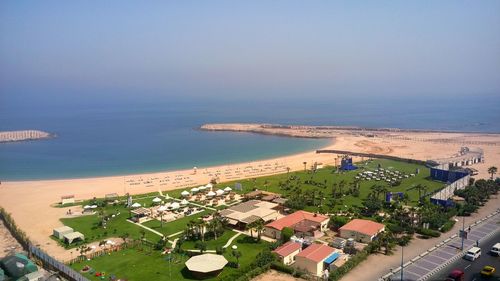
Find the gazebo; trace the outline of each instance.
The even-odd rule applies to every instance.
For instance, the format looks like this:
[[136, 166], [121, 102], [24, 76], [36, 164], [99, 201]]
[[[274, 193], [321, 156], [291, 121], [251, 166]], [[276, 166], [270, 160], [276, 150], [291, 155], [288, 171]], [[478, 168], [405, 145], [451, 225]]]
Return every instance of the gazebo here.
[[225, 257], [221, 255], [211, 254], [201, 254], [203, 255], [194, 256], [187, 260], [185, 264], [189, 271], [191, 271], [194, 277], [198, 279], [203, 279], [207, 278], [214, 277], [220, 274], [224, 267], [228, 262]]
[[132, 220], [137, 223], [140, 223], [148, 219], [148, 216], [151, 216], [151, 212], [149, 209], [141, 207], [142, 208], [138, 208], [131, 211], [132, 216]]

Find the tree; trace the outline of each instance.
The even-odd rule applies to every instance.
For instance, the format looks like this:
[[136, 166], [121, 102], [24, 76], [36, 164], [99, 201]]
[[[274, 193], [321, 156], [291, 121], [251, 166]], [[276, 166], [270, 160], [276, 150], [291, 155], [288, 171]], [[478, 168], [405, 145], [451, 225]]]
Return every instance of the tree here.
[[233, 250], [232, 253], [232, 254], [237, 260], [237, 266], [239, 269], [239, 259], [242, 255], [242, 253], [241, 252], [237, 250]]
[[289, 241], [292, 236], [293, 236], [294, 232], [292, 228], [288, 227], [284, 227], [281, 232], [281, 237], [283, 242], [285, 242]]
[[492, 166], [488, 168], [488, 172], [491, 176], [491, 180], [493, 180], [494, 174], [496, 174], [498, 170], [497, 168], [498, 167]]
[[199, 249], [202, 254], [207, 250], [207, 246], [206, 242], [202, 241], [197, 241], [195, 244], [195, 248]]
[[253, 239], [253, 232], [255, 224], [255, 222], [251, 222], [253, 223], [249, 223], [245, 225], [245, 229], [250, 231], [251, 236]]
[[125, 243], [129, 236], [130, 236], [128, 232], [127, 232], [123, 234], [119, 237], [123, 240], [123, 243]]
[[262, 240], [261, 239], [261, 236], [262, 232], [264, 229], [264, 221], [261, 219], [257, 220], [254, 224], [255, 230], [257, 231], [258, 237], [258, 241]]

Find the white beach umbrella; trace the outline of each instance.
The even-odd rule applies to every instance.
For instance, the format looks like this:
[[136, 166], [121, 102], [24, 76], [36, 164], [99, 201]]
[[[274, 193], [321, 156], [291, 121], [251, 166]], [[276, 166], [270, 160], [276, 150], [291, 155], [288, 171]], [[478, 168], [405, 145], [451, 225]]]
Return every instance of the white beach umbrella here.
[[82, 208], [85, 209], [91, 209], [91, 206], [90, 205], [86, 205]]
[[204, 191], [206, 188], [206, 186], [202, 186], [198, 187], [199, 191]]
[[189, 202], [185, 199], [183, 199], [180, 204], [183, 205], [187, 205]]
[[227, 186], [224, 190], [225, 192], [229, 192], [232, 191], [232, 188], [228, 186], [228, 188]]
[[90, 208], [93, 209], [97, 208], [99, 206], [95, 205], [91, 205]]
[[157, 197], [156, 196], [153, 200], [152, 198], [152, 202], [156, 203], [160, 203], [161, 201], [161, 199]]
[[133, 203], [131, 206], [133, 208], [137, 208], [141, 207], [141, 204], [137, 202]]
[[195, 187], [191, 189], [191, 192], [195, 193], [199, 192], [199, 189]]
[[207, 195], [208, 197], [212, 197], [216, 195], [216, 193], [212, 191], [208, 192]]
[[180, 204], [177, 202], [173, 202], [175, 203], [172, 203], [170, 207], [173, 209], [177, 209], [180, 208]]
[[160, 206], [158, 209], [159, 212], [163, 212], [167, 210], [167, 206]]
[[220, 189], [219, 188], [216, 192], [216, 195], [219, 196], [223, 195], [224, 193], [224, 191]]
[[185, 191], [182, 192], [181, 195], [184, 196], [184, 197], [189, 195], [190, 193], [189, 192], [185, 190]]

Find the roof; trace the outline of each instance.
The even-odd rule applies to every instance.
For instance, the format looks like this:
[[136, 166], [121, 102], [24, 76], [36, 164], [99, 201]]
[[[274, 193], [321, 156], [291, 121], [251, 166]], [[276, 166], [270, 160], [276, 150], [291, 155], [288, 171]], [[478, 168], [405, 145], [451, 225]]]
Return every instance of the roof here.
[[313, 231], [317, 229], [320, 223], [308, 220], [303, 220], [294, 225], [293, 228], [295, 231], [302, 232], [306, 232]]
[[329, 217], [324, 215], [302, 211], [298, 211], [291, 214], [280, 219], [273, 221], [265, 226], [270, 227], [281, 231], [284, 227], [290, 227], [296, 224], [305, 220], [308, 220], [314, 222], [321, 223], [329, 219]]
[[73, 233], [68, 233], [63, 235], [63, 237], [69, 240], [73, 240], [78, 238], [83, 239], [84, 237], [84, 235], [82, 233], [78, 232], [71, 232]]
[[137, 215], [147, 215], [151, 214], [151, 211], [149, 209], [141, 207], [141, 208], [136, 209], [131, 211], [132, 214]]
[[36, 265], [24, 255], [17, 253], [17, 254], [6, 257], [0, 261], [0, 265], [5, 271], [6, 275], [10, 276], [15, 280], [29, 273], [37, 271], [38, 269]]
[[260, 219], [267, 221], [274, 219], [278, 216], [277, 212], [274, 208], [279, 205], [273, 203], [256, 200], [251, 200], [231, 207], [227, 209], [220, 211], [220, 215], [226, 218], [231, 220], [236, 221], [247, 224]]
[[346, 230], [353, 231], [361, 233], [368, 235], [374, 235], [381, 231], [385, 226], [382, 224], [368, 220], [360, 219], [355, 219], [353, 220], [352, 220], [348, 223], [340, 228], [339, 230]]
[[53, 229], [54, 231], [59, 233], [68, 232], [73, 232], [73, 228], [72, 228], [68, 226], [64, 226], [56, 228]]
[[273, 252], [283, 257], [285, 257], [296, 251], [301, 249], [301, 244], [297, 242], [294, 242], [290, 241], [275, 249]]
[[187, 260], [185, 264], [187, 268], [191, 271], [206, 273], [215, 271], [223, 269], [228, 262], [225, 257], [221, 255], [211, 254], [204, 254], [200, 255], [194, 256]]
[[321, 262], [327, 258], [336, 251], [335, 250], [335, 249], [323, 244], [312, 244], [297, 255], [297, 257], [303, 257], [307, 259], [311, 260], [317, 263]]

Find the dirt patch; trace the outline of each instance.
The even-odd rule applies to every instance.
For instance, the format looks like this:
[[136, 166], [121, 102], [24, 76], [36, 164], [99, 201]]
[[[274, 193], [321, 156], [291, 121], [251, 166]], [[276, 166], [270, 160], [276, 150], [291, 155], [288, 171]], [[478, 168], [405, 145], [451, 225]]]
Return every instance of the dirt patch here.
[[253, 279], [251, 280], [254, 281], [265, 281], [269, 280], [278, 281], [304, 281], [304, 279], [296, 278], [290, 275], [273, 270], [270, 270], [265, 273], [260, 275]]
[[23, 251], [22, 246], [15, 239], [11, 234], [7, 228], [2, 220], [0, 220], [0, 258], [2, 258], [12, 253]]

